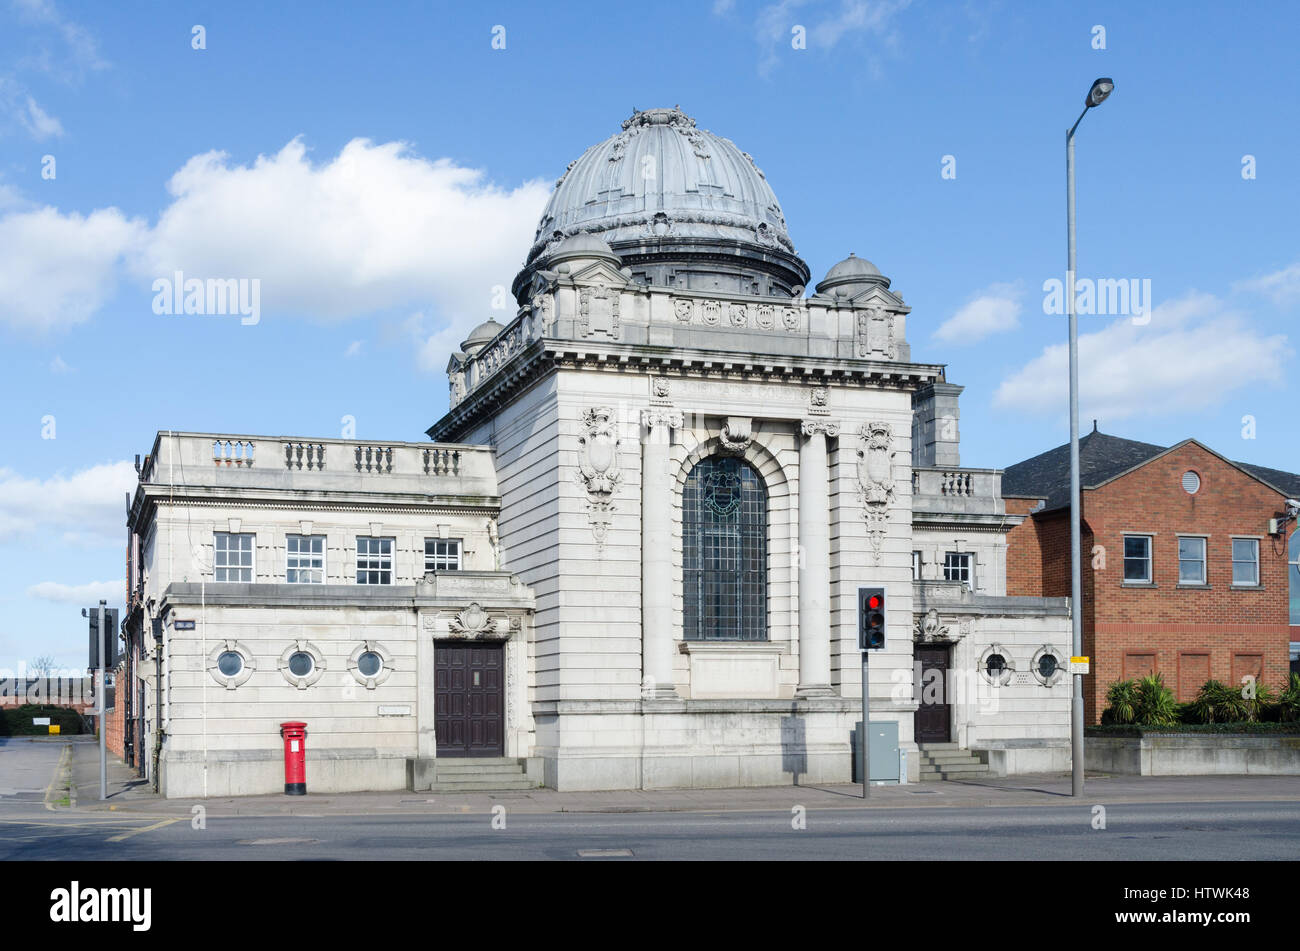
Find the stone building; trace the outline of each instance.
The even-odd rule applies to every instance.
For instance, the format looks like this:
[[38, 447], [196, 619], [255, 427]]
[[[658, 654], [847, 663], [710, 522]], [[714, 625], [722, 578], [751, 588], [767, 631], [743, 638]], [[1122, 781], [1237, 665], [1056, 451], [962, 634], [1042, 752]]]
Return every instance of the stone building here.
[[[500, 783], [508, 771], [562, 790], [849, 781], [861, 697], [857, 593], [862, 585], [886, 590], [887, 645], [871, 658], [872, 722], [896, 730], [907, 781], [966, 770], [1034, 771], [1068, 763], [1067, 599], [1006, 596], [1006, 535], [1026, 517], [1005, 511], [998, 471], [960, 467], [958, 394], [939, 364], [914, 361], [907, 337], [908, 305], [871, 261], [851, 255], [831, 268], [811, 292], [777, 198], [752, 157], [674, 108], [635, 112], [614, 136], [588, 149], [560, 178], [513, 288], [519, 307], [509, 322], [481, 324], [449, 360], [449, 410], [428, 429], [432, 444], [161, 434], [144, 467], [132, 514], [140, 568], [132, 617], [141, 655], [163, 658], [161, 772], [169, 795], [222, 791], [277, 789], [280, 720], [309, 720], [309, 785], [332, 789]], [[324, 564], [304, 579], [303, 539], [320, 539]], [[436, 539], [460, 542], [460, 562], [438, 561]], [[360, 676], [359, 657], [378, 653], [383, 678]], [[387, 551], [392, 573], [373, 585], [367, 573]], [[157, 618], [164, 641], [155, 648], [144, 635]], [[182, 632], [174, 620], [207, 619]]]

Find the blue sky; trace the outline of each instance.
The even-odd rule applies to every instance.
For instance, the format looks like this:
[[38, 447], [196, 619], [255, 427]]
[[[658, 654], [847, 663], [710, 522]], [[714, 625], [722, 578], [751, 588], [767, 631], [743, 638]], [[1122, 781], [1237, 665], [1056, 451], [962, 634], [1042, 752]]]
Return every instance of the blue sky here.
[[[492, 315], [493, 288], [511, 283], [554, 179], [589, 145], [614, 133], [632, 109], [675, 104], [755, 157], [781, 200], [794, 242], [817, 279], [851, 251], [874, 261], [913, 308], [908, 334], [915, 360], [948, 364], [948, 379], [963, 384], [963, 463], [1001, 467], [1066, 441], [1063, 318], [1043, 314], [1043, 281], [1063, 277], [1065, 253], [1063, 140], [1094, 77], [1114, 76], [1116, 93], [1082, 124], [1078, 138], [1079, 276], [1149, 280], [1155, 308], [1145, 323], [1111, 315], [1082, 317], [1083, 427], [1165, 445], [1191, 435], [1232, 458], [1297, 471], [1296, 311], [1300, 304], [1300, 135], [1298, 131], [1300, 16], [1291, 3], [1211, 4], [851, 2], [512, 5], [224, 3], [88, 3], [0, 0], [0, 343], [5, 354], [0, 421], [0, 669], [49, 653], [65, 668], [85, 664], [81, 604], [122, 601], [123, 497], [135, 478], [128, 461], [161, 429], [336, 436], [349, 415], [360, 437], [417, 440], [446, 407], [445, 357], [467, 329]], [[178, 270], [197, 277], [260, 277], [261, 319], [155, 315], [151, 282]], [[203, 26], [206, 49], [193, 49], [193, 26]], [[493, 27], [504, 26], [505, 49], [493, 49]], [[1243, 178], [1243, 157], [1254, 156], [1255, 178]]]

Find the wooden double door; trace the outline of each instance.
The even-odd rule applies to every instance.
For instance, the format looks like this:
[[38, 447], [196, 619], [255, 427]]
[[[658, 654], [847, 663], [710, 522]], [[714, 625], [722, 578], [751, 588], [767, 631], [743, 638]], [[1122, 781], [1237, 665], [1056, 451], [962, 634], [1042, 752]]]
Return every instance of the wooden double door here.
[[504, 644], [436, 641], [435, 646], [435, 731], [438, 757], [492, 757], [504, 755]]
[[921, 675], [917, 690], [918, 707], [914, 716], [914, 732], [916, 743], [933, 743], [950, 742], [952, 738], [951, 725], [952, 710], [951, 699], [948, 695], [948, 674], [951, 652], [950, 646], [916, 645], [914, 649], [915, 662], [920, 662]]

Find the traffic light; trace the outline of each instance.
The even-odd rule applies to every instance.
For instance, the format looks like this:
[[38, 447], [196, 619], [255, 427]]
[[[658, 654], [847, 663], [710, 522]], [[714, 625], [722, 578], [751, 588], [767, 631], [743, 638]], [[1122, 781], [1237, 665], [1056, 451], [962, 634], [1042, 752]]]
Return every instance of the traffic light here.
[[885, 645], [885, 627], [886, 623], [885, 602], [885, 589], [880, 587], [860, 587], [859, 592], [859, 650], [881, 650]]

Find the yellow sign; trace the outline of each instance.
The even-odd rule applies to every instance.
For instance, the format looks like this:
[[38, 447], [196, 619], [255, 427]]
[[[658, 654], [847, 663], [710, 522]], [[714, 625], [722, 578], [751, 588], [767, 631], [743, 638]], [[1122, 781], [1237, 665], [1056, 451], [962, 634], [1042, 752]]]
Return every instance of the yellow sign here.
[[1090, 657], [1086, 656], [1074, 656], [1070, 658], [1071, 663], [1088, 664], [1090, 661]]
[[1075, 656], [1070, 658], [1069, 671], [1070, 675], [1079, 674], [1090, 674], [1090, 657], [1086, 656]]
[[61, 729], [60, 725], [56, 724], [52, 724], [48, 726], [49, 734], [61, 734]]

